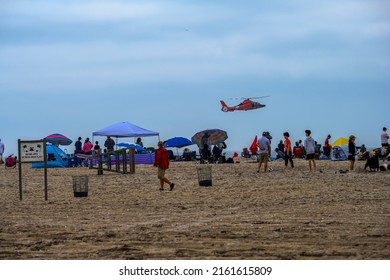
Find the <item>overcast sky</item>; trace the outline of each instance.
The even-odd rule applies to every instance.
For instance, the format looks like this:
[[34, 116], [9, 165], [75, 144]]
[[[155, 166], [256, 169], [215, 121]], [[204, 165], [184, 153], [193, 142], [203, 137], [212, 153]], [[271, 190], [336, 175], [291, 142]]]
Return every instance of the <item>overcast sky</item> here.
[[[334, 138], [356, 134], [358, 143], [373, 147], [380, 145], [380, 134], [383, 126], [390, 126], [389, 110], [390, 68], [390, 2], [378, 0], [363, 1], [355, 0], [322, 1], [318, 0], [210, 1], [103, 1], [68, 1], [42, 0], [34, 1], [0, 0], [0, 74], [1, 116], [0, 137], [6, 146], [6, 155], [17, 151], [17, 140], [39, 139], [53, 133], [62, 133], [74, 140], [78, 137], [92, 137], [92, 132], [117, 122], [127, 121], [148, 129], [160, 132], [161, 141], [176, 136], [191, 137], [195, 132], [208, 128], [220, 128], [229, 132], [228, 149], [239, 151], [250, 145], [255, 135], [260, 135], [262, 131], [269, 130], [276, 141], [282, 138], [283, 131], [289, 131], [293, 141], [304, 138], [304, 129], [311, 129], [315, 139], [322, 144], [327, 134], [331, 133]], [[230, 106], [241, 102], [230, 98], [265, 96], [271, 97], [255, 100], [267, 105], [263, 109], [244, 112], [222, 113], [219, 100], [224, 99]], [[157, 138], [149, 138], [142, 141], [149, 146], [156, 146]]]

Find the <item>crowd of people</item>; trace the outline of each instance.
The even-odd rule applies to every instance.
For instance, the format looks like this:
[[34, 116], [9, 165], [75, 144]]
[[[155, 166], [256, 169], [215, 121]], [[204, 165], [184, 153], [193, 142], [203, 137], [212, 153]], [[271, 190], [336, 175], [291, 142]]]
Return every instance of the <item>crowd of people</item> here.
[[[321, 145], [311, 137], [311, 130], [305, 130], [306, 137], [304, 141], [298, 140], [293, 147], [291, 140], [289, 131], [283, 133], [284, 140], [281, 139], [275, 150], [277, 154], [277, 158], [284, 159], [285, 169], [289, 165], [294, 169], [294, 158], [306, 158], [310, 171], [316, 171], [317, 167], [316, 162], [320, 157], [331, 158], [332, 148], [330, 143], [331, 135], [329, 134], [324, 141], [323, 149], [321, 151]], [[201, 163], [208, 162], [221, 162], [226, 160], [223, 155], [223, 150], [227, 148], [225, 141], [212, 146], [208, 142], [209, 136], [206, 132], [201, 140], [199, 147], [200, 159]], [[83, 154], [88, 155], [113, 152], [114, 150], [115, 142], [109, 135], [105, 141], [103, 150], [98, 141], [93, 145], [87, 136], [83, 144], [81, 136], [78, 138], [74, 145], [75, 149], [74, 154]], [[261, 172], [262, 166], [265, 173], [272, 170], [267, 166], [271, 156], [271, 142], [272, 138], [269, 132], [263, 132], [261, 137], [257, 143], [257, 148], [251, 149], [252, 154], [257, 156], [259, 162], [257, 172]], [[349, 170], [352, 171], [355, 169], [355, 163], [358, 152], [361, 154], [369, 153], [364, 144], [359, 147], [356, 146], [356, 136], [350, 135], [348, 142], [348, 152]], [[387, 156], [389, 153], [389, 134], [384, 126], [380, 136], [381, 140], [381, 145]], [[10, 155], [5, 162], [7, 167], [12, 167], [16, 166], [16, 156]], [[0, 164], [4, 164], [3, 156], [5, 149], [5, 144], [0, 140]], [[143, 147], [142, 138], [137, 138], [136, 145]], [[191, 151], [185, 150], [183, 154], [191, 154]]]
[[[310, 172], [311, 171], [316, 171], [316, 161], [321, 155], [321, 144], [318, 144], [311, 136], [311, 131], [306, 129], [305, 133], [306, 137], [304, 141], [300, 140], [296, 142], [294, 147], [292, 147], [289, 131], [283, 134], [284, 139], [279, 142], [278, 146], [275, 150], [279, 158], [283, 158], [285, 163], [285, 168], [287, 168], [290, 162], [291, 168], [294, 168], [294, 158], [305, 158], [308, 162]], [[268, 132], [263, 132], [261, 137], [258, 141], [258, 159], [259, 163], [257, 172], [260, 173], [263, 165], [265, 173], [272, 171], [268, 166], [269, 159], [271, 156], [271, 140], [272, 138]], [[362, 154], [366, 154], [367, 150], [364, 144], [360, 147], [356, 147], [356, 135], [350, 135], [348, 141], [348, 151], [349, 171], [355, 171], [355, 162], [357, 157], [358, 151]], [[386, 126], [384, 127], [381, 136], [382, 156], [386, 158], [389, 154], [389, 137]], [[332, 147], [330, 143], [331, 135], [329, 134], [324, 141], [323, 154], [326, 158], [331, 158]]]

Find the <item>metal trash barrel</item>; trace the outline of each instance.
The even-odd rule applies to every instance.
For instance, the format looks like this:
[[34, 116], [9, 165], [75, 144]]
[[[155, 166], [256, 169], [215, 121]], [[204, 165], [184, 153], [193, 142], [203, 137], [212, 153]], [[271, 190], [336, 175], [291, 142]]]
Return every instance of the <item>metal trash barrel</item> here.
[[72, 176], [73, 180], [73, 188], [74, 196], [77, 197], [87, 197], [88, 195], [88, 176], [86, 175], [83, 175], [79, 176]]
[[210, 165], [205, 166], [197, 167], [197, 171], [199, 183], [200, 186], [204, 186], [207, 187], [212, 186], [212, 169]]

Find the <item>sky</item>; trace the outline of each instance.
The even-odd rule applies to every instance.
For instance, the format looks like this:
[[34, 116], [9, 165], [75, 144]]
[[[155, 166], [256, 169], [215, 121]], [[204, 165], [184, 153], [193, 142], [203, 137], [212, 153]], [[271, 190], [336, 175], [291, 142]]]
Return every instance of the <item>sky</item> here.
[[[305, 138], [304, 129], [311, 129], [313, 138], [322, 144], [329, 133], [333, 135], [333, 140], [353, 134], [357, 136], [356, 143], [372, 147], [380, 146], [380, 134], [384, 125], [390, 128], [389, 107], [390, 71], [390, 2], [386, 0], [301, 0], [193, 1], [157, 0], [151, 1], [93, 0], [38, 0], [34, 1], [0, 0], [0, 138], [6, 147], [5, 156], [17, 152], [17, 140], [37, 140], [53, 133], [62, 133], [75, 141], [78, 136], [91, 138], [94, 131], [118, 122], [127, 121], [147, 129], [159, 132], [161, 141], [176, 136], [191, 138], [196, 132], [210, 128], [219, 128], [228, 131], [228, 150], [241, 152], [243, 147], [249, 147], [255, 136], [270, 130], [275, 145], [287, 130], [293, 141]], [[234, 98], [271, 96], [256, 100], [266, 105], [264, 109], [225, 113], [221, 111], [220, 99], [231, 105], [236, 105], [241, 101]], [[158, 139], [152, 137], [143, 139], [145, 146], [156, 146]], [[64, 148], [72, 153], [73, 145]], [[125, 143], [135, 139], [123, 139]]]

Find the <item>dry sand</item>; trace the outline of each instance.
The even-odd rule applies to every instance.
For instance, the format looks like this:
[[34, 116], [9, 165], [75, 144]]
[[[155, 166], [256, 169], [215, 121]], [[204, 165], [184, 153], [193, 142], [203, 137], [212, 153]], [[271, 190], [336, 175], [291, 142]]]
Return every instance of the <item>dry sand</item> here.
[[[125, 175], [105, 172], [104, 176], [98, 176], [97, 171], [86, 168], [49, 169], [49, 201], [44, 201], [43, 170], [34, 170], [27, 164], [23, 165], [24, 201], [19, 201], [18, 178], [18, 169], [1, 169], [0, 174], [0, 259], [195, 259], [333, 259], [390, 259], [390, 171], [374, 173], [359, 171], [365, 163], [358, 162], [358, 173], [340, 174], [338, 170], [348, 168], [348, 162], [318, 161], [318, 165], [322, 172], [309, 173], [307, 163], [302, 160], [295, 160], [296, 168], [284, 170], [283, 162], [270, 163], [274, 170], [271, 174], [256, 174], [257, 164], [250, 160], [243, 160], [238, 164], [213, 164], [213, 187], [199, 187], [196, 169], [200, 164], [180, 162], [172, 164], [167, 176], [177, 184], [173, 192], [159, 192], [155, 169], [151, 166], [137, 166], [135, 175]], [[72, 188], [72, 175], [89, 175], [89, 197], [75, 199]]]

